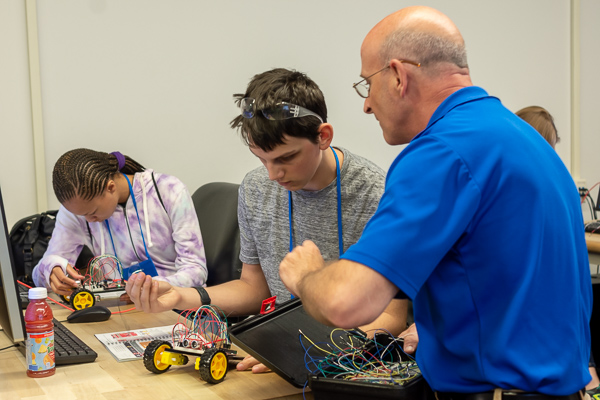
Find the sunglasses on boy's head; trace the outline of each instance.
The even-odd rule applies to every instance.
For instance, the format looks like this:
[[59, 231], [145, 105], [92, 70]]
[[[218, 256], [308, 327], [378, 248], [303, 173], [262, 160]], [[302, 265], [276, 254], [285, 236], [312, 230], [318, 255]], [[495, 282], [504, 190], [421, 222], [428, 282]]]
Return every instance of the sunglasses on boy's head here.
[[254, 117], [257, 111], [260, 111], [267, 120], [283, 120], [293, 118], [298, 118], [308, 116], [313, 116], [319, 119], [322, 124], [324, 120], [317, 114], [303, 107], [293, 104], [285, 102], [281, 102], [274, 105], [260, 110], [255, 110], [255, 99], [247, 97], [242, 99], [240, 102], [241, 115], [245, 118], [249, 119]]

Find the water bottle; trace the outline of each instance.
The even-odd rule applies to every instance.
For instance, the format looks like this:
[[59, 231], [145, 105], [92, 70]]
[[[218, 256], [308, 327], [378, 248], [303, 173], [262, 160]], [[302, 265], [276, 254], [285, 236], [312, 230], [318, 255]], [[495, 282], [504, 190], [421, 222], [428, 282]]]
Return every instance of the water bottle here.
[[29, 289], [28, 296], [30, 301], [26, 310], [25, 317], [25, 322], [27, 337], [26, 343], [27, 373], [28, 377], [44, 377], [54, 375], [55, 371], [54, 344], [54, 328], [52, 311], [46, 300], [47, 296], [47, 289], [42, 287], [38, 287]]

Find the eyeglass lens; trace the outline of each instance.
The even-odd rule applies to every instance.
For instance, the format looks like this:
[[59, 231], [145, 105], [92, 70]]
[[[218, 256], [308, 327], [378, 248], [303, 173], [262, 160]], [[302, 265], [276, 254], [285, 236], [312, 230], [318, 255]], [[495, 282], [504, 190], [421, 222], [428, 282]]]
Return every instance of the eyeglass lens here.
[[298, 106], [290, 106], [289, 104], [281, 103], [274, 107], [267, 109], [263, 109], [262, 112], [265, 117], [270, 120], [281, 120], [286, 119], [293, 118], [298, 116]]
[[[323, 124], [323, 121], [321, 117], [315, 113], [309, 110], [297, 105], [284, 102], [281, 102], [269, 108], [266, 108], [259, 110], [266, 119], [275, 121], [276, 120], [282, 120], [307, 116], [313, 116], [319, 119]], [[241, 115], [246, 118], [250, 119], [256, 116], [255, 105], [255, 99], [247, 97], [249, 98], [243, 98], [240, 102]]]
[[356, 93], [357, 92], [361, 97], [366, 98], [369, 96], [369, 88], [367, 85], [369, 84], [360, 83], [355, 86]]
[[240, 107], [241, 111], [243, 117], [248, 119], [253, 118], [255, 114], [254, 111], [254, 104], [255, 100], [252, 98], [243, 98], [240, 103]]

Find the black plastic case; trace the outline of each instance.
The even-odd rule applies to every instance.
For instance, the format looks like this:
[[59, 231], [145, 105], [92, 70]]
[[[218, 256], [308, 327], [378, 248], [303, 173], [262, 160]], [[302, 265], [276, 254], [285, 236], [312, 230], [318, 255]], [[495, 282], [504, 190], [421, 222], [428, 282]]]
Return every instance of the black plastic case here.
[[422, 376], [416, 378], [405, 386], [352, 382], [312, 375], [309, 376], [309, 372], [305, 365], [305, 351], [300, 342], [300, 330], [315, 342], [329, 342], [332, 328], [318, 322], [306, 313], [299, 299], [294, 299], [279, 306], [271, 313], [252, 317], [229, 328], [231, 340], [238, 346], [295, 386], [301, 388], [309, 384], [316, 400], [325, 400], [342, 399], [346, 400], [361, 399], [395, 399], [428, 400], [434, 397]]

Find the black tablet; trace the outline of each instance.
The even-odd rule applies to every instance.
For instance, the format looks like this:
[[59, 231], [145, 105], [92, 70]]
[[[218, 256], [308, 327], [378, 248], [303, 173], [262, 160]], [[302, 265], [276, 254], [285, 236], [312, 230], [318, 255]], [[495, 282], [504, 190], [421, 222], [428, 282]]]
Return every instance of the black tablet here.
[[[326, 377], [319, 373], [312, 374], [307, 367], [307, 362], [314, 370], [315, 364], [311, 362], [306, 350], [313, 346], [308, 340], [323, 349], [332, 343], [332, 332], [335, 328], [321, 324], [306, 313], [299, 299], [293, 299], [279, 306], [273, 311], [264, 315], [257, 315], [231, 327], [229, 331], [231, 339], [235, 344], [271, 369], [296, 387], [309, 386], [313, 391], [315, 400], [361, 400], [365, 398], [405, 400], [433, 400], [433, 394], [420, 374], [405, 385], [389, 385], [355, 382]], [[366, 337], [365, 333], [357, 329], [351, 332], [336, 330], [335, 343], [351, 342], [361, 337]]]
[[279, 375], [297, 387], [304, 387], [307, 382], [309, 372], [305, 363], [305, 355], [306, 351], [300, 340], [300, 331], [314, 342], [330, 342], [330, 334], [334, 328], [321, 324], [306, 313], [300, 300], [296, 298], [282, 304], [273, 311], [267, 314], [254, 316], [240, 323], [230, 327], [230, 335], [232, 342], [264, 364]]

